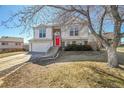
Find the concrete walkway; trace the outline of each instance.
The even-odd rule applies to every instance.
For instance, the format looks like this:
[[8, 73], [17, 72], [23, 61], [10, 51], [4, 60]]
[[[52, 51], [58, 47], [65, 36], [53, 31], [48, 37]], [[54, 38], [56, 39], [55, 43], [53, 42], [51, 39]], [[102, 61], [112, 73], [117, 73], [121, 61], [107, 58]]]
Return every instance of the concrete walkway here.
[[31, 55], [27, 55], [26, 53], [21, 53], [23, 54], [19, 54], [7, 57], [1, 58], [0, 59], [0, 72], [7, 69], [19, 64], [23, 63], [29, 60]]
[[48, 50], [48, 53], [32, 53], [34, 52], [30, 53], [24, 53], [11, 56], [2, 58], [0, 58], [0, 75], [6, 72], [7, 70], [7, 73], [11, 71], [8, 69], [13, 69], [17, 67], [15, 66], [22, 65], [20, 64], [27, 62], [28, 61], [32, 62], [30, 61], [36, 61], [36, 62], [41, 60], [39, 59], [44, 60], [45, 58], [54, 57], [55, 56], [59, 48], [57, 47], [52, 48], [49, 52]]
[[30, 52], [29, 55], [31, 55], [31, 60], [36, 60], [39, 59], [37, 60], [42, 59], [40, 60], [47, 58], [51, 58], [55, 57], [58, 51], [59, 51], [59, 47], [51, 47], [49, 51], [47, 53], [35, 52]]

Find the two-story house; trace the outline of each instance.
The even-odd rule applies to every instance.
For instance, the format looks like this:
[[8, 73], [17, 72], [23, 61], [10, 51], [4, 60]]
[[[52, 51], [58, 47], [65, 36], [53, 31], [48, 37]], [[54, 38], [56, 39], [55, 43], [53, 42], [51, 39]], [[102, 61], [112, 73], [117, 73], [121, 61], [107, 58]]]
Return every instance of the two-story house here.
[[76, 24], [61, 26], [57, 24], [41, 24], [33, 27], [33, 39], [29, 40], [30, 44], [29, 45], [29, 51], [34, 52], [46, 52], [48, 51], [50, 47], [58, 46], [59, 47], [67, 46], [69, 44], [82, 44], [82, 45], [86, 44], [90, 44], [90, 43], [94, 46], [96, 46], [95, 40], [93, 36], [91, 36], [90, 31], [87, 25], [83, 25], [83, 26], [80, 24], [74, 23]]

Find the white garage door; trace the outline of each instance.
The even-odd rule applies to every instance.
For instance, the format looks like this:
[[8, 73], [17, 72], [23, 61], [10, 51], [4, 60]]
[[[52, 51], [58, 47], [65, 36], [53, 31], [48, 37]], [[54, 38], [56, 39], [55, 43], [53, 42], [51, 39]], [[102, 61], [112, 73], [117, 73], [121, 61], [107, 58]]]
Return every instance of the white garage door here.
[[50, 44], [48, 43], [32, 43], [32, 51], [35, 52], [47, 52], [50, 47]]

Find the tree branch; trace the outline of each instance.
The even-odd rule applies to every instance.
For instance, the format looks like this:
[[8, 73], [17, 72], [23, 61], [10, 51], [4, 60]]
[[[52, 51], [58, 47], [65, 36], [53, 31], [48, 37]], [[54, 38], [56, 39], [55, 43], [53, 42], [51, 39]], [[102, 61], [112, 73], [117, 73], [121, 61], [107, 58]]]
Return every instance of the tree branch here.
[[103, 24], [105, 16], [107, 12], [106, 6], [104, 12], [102, 15], [100, 22], [99, 35], [102, 36]]
[[122, 19], [121, 21], [123, 24], [124, 20], [124, 19]]
[[111, 12], [114, 19], [120, 21], [121, 23], [121, 18], [118, 11], [118, 6], [114, 5], [111, 5]]
[[64, 6], [54, 5], [48, 5], [46, 6], [52, 7], [57, 9], [61, 9], [62, 10], [71, 12], [75, 11], [75, 10], [67, 8], [63, 5]]
[[[82, 7], [81, 11], [80, 9], [76, 9], [76, 7], [71, 6], [72, 8], [73, 9], [81, 14], [84, 14], [82, 15], [87, 16], [87, 11], [85, 11]], [[80, 5], [80, 7], [81, 7], [81, 6]]]
[[112, 5], [111, 6], [111, 12], [114, 19], [114, 36], [113, 40], [112, 47], [116, 48], [117, 47], [121, 37], [120, 38], [121, 27], [122, 23], [121, 20], [122, 22], [120, 15], [119, 16], [118, 6]]
[[88, 11], [87, 17], [89, 24], [88, 26], [91, 32], [103, 45], [103, 46], [108, 47], [109, 47], [109, 43], [102, 37], [98, 34], [97, 34], [92, 25], [91, 18], [90, 19], [90, 14], [89, 7], [87, 7], [87, 13]]

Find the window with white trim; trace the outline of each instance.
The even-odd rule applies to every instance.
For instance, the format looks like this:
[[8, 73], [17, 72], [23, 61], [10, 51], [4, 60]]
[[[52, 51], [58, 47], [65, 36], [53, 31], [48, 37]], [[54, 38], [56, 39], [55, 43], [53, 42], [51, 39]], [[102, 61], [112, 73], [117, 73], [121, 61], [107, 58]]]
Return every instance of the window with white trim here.
[[42, 27], [39, 32], [39, 37], [41, 38], [45, 38], [46, 36], [46, 28], [44, 27]]
[[78, 36], [79, 34], [79, 30], [78, 26], [73, 26], [75, 27], [71, 27], [70, 30], [70, 36]]

